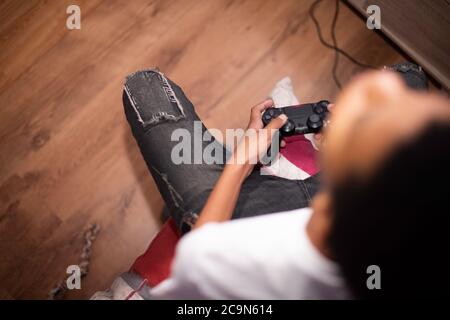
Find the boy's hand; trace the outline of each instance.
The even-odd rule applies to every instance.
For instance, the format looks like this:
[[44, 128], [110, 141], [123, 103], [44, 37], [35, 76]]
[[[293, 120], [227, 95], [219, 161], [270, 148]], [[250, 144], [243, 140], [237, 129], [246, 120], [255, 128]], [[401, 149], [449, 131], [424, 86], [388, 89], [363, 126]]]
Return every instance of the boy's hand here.
[[[320, 150], [321, 148], [321, 147], [324, 143], [324, 137], [323, 133], [318, 133], [314, 135], [314, 143]], [[334, 106], [335, 105], [330, 103], [328, 106], [329, 113], [330, 112], [332, 112], [332, 109]]]
[[274, 118], [265, 128], [262, 119], [262, 114], [265, 110], [273, 105], [273, 101], [268, 99], [252, 108], [249, 123], [245, 135], [235, 149], [231, 158], [228, 162], [228, 164], [236, 164], [244, 167], [245, 174], [248, 175], [252, 170], [255, 165], [267, 151], [271, 144], [273, 137], [279, 128], [280, 128], [287, 122], [287, 116], [283, 114], [276, 118]]
[[271, 99], [266, 99], [266, 100], [251, 108], [251, 110], [250, 119], [248, 124], [247, 129], [256, 129], [256, 130], [264, 128], [264, 125], [262, 121], [262, 113], [268, 108], [272, 107], [273, 105], [273, 100]]

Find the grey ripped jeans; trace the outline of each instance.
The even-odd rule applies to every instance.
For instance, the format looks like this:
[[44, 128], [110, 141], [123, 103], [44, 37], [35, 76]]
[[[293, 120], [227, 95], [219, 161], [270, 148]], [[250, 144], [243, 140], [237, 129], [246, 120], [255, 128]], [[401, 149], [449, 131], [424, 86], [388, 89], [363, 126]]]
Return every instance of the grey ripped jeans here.
[[[200, 120], [192, 104], [185, 95], [181, 88], [157, 70], [151, 69], [137, 72], [128, 76], [124, 85], [123, 102], [126, 116], [144, 159], [174, 220], [179, 229], [183, 233], [190, 230], [222, 171], [224, 164], [174, 164], [171, 157], [172, 149], [180, 141], [172, 141], [171, 137], [174, 130], [181, 128], [186, 130], [194, 135], [194, 122]], [[243, 184], [237, 204], [232, 219], [248, 217], [276, 212], [291, 210], [308, 206], [313, 196], [318, 190], [318, 176], [314, 176], [302, 181], [298, 180], [289, 180], [272, 176], [260, 175], [259, 170], [254, 170]], [[225, 158], [228, 151], [211, 136], [211, 141], [201, 141], [203, 148], [213, 143], [222, 151]], [[209, 134], [203, 124], [198, 122], [201, 132]]]

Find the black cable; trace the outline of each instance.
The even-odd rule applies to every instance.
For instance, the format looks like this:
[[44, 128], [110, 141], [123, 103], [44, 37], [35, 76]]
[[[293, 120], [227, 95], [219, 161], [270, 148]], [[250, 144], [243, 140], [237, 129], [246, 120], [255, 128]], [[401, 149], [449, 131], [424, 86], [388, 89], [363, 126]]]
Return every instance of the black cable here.
[[[335, 11], [332, 22], [331, 27], [331, 34], [334, 48], [335, 47], [337, 47], [337, 41], [335, 33], [335, 30], [338, 17], [339, 9], [339, 0], [336, 0], [336, 4]], [[338, 89], [342, 89], [340, 88], [342, 87], [337, 75], [337, 69], [339, 61], [339, 52], [335, 50], [335, 54], [332, 71], [332, 75]]]
[[342, 49], [338, 47], [336, 35], [335, 31], [338, 17], [339, 13], [339, 0], [335, 0], [335, 10], [333, 19], [331, 27], [331, 34], [333, 43], [331, 44], [324, 40], [322, 33], [321, 27], [317, 19], [314, 15], [317, 5], [324, 0], [316, 0], [311, 6], [309, 10], [309, 14], [314, 23], [318, 37], [322, 45], [326, 47], [335, 51], [335, 56], [332, 71], [332, 75], [337, 87], [340, 89], [341, 88], [341, 84], [337, 76], [337, 69], [339, 61], [339, 54], [341, 54], [351, 61], [353, 63], [363, 68], [376, 69], [376, 68], [370, 65], [360, 62], [353, 57], [348, 53]]

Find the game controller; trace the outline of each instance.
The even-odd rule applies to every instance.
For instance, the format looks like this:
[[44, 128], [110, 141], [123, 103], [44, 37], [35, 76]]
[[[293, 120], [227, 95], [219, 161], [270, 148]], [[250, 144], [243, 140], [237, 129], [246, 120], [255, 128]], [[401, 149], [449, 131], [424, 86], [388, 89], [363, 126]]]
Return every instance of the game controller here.
[[328, 109], [329, 101], [323, 100], [316, 103], [310, 103], [279, 108], [269, 108], [263, 113], [262, 120], [265, 126], [273, 119], [284, 113], [288, 117], [288, 121], [279, 129], [281, 137], [301, 134], [316, 133], [320, 132], [327, 122], [326, 118], [329, 111]]

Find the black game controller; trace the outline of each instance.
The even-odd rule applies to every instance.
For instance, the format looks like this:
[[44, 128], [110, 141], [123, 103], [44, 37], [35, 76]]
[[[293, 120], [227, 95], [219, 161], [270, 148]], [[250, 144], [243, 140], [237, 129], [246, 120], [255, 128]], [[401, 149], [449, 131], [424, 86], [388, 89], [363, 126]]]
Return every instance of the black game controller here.
[[320, 132], [326, 123], [326, 118], [328, 114], [328, 109], [329, 101], [323, 100], [316, 103], [311, 103], [279, 108], [269, 108], [263, 113], [262, 120], [265, 126], [274, 118], [278, 117], [279, 115], [284, 114], [288, 117], [288, 121], [280, 129], [280, 136], [288, 136], [301, 134], [316, 133]]

